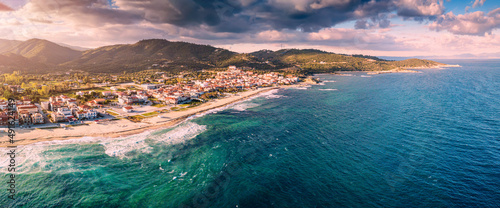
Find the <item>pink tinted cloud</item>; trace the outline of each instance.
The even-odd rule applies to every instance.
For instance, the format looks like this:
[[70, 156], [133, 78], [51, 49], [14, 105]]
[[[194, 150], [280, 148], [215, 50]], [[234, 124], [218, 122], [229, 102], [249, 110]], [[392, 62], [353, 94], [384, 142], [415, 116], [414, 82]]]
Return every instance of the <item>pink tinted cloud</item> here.
[[431, 30], [440, 31], [445, 30], [454, 34], [465, 35], [472, 35], [483, 36], [486, 34], [491, 34], [492, 30], [500, 28], [500, 7], [486, 14], [481, 11], [470, 13], [456, 15], [451, 12], [440, 16], [432, 23], [428, 25]]
[[478, 6], [482, 6], [486, 0], [475, 0], [475, 1], [472, 6], [474, 8]]
[[13, 11], [13, 9], [2, 3], [0, 3], [0, 12]]

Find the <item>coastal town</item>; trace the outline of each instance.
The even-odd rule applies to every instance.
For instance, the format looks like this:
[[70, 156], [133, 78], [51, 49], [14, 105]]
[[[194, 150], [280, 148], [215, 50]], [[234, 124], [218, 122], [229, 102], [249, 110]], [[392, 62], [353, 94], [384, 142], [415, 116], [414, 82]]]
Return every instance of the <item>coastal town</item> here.
[[[268, 87], [296, 84], [300, 78], [291, 74], [285, 75], [277, 72], [257, 73], [240, 69], [235, 66], [229, 66], [226, 71], [215, 71], [208, 73], [205, 79], [192, 79], [177, 75], [183, 80], [174, 84], [168, 84], [164, 79], [169, 79], [160, 72], [155, 73], [163, 79], [156, 83], [139, 83], [131, 82], [111, 84], [106, 83], [99, 87], [100, 90], [83, 90], [44, 97], [35, 101], [26, 96], [22, 96], [26, 90], [19, 86], [4, 86], [13, 93], [21, 97], [15, 101], [14, 123], [17, 128], [48, 128], [84, 125], [91, 123], [101, 123], [121, 119], [126, 119], [136, 123], [144, 119], [157, 116], [161, 117], [163, 113], [174, 111], [180, 111], [197, 106], [215, 99], [235, 95], [240, 92]], [[9, 121], [8, 110], [8, 104], [6, 100], [0, 100], [0, 128], [7, 126]]]

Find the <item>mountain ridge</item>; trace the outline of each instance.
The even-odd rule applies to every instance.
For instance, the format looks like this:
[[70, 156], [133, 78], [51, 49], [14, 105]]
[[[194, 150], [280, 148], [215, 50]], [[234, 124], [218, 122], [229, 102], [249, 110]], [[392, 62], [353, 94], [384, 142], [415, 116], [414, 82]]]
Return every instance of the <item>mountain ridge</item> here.
[[81, 52], [68, 48], [46, 40], [40, 39], [30, 39], [26, 41], [22, 42], [18, 44], [13, 48], [3, 53], [10, 53], [17, 54], [36, 62], [43, 63], [51, 65], [56, 65], [64, 63], [74, 59], [81, 55]]
[[[120, 44], [104, 46], [98, 48], [80, 51], [42, 39], [32, 39], [25, 41], [18, 41], [0, 40], [0, 57], [1, 72], [6, 72], [14, 70], [20, 70], [30, 74], [34, 71], [47, 73], [57, 71], [78, 70], [93, 73], [120, 73], [126, 71], [138, 71], [155, 68], [166, 71], [179, 72], [179, 71], [224, 68], [230, 65], [265, 70], [292, 70], [303, 73], [316, 73], [359, 70], [364, 71], [375, 71], [388, 70], [401, 67], [429, 67], [443, 64], [433, 61], [414, 59], [407, 61], [389, 61], [374, 56], [337, 54], [316, 49], [283, 49], [275, 51], [269, 50], [262, 50], [249, 53], [239, 53], [212, 46], [185, 42], [176, 42], [163, 39], [144, 39], [132, 44]], [[8, 56], [13, 56], [15, 61], [8, 60]], [[8, 55], [14, 54], [19, 56]]]

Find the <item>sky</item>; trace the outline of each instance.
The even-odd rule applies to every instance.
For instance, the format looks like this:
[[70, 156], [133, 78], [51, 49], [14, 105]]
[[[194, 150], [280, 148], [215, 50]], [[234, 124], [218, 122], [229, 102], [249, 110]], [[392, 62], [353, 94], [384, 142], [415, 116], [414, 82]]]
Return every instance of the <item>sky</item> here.
[[362, 54], [378, 56], [398, 56], [402, 57], [421, 56], [444, 58], [500, 58], [500, 0], [472, 0], [468, 1], [448, 0], [0, 0], [0, 38], [14, 40], [25, 40], [33, 38], [39, 38], [80, 47], [91, 48], [115, 44], [135, 43], [139, 40], [157, 38], [211, 45], [239, 52], [251, 52], [264, 49], [277, 50], [284, 48], [313, 48], [342, 54]]

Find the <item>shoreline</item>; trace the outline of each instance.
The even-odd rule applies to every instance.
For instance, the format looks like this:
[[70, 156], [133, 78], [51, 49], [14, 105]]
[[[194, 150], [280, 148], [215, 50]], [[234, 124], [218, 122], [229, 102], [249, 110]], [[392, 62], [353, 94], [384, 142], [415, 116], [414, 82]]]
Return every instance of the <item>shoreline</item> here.
[[390, 73], [423, 73], [419, 71], [410, 70], [413, 69], [435, 69], [446, 68], [463, 67], [457, 64], [453, 65], [454, 64], [445, 64], [443, 65], [428, 66], [422, 67], [405, 67], [398, 69], [398, 68], [390, 70], [380, 71], [338, 71], [327, 73], [318, 73], [313, 75], [326, 75], [347, 76], [351, 76], [353, 75], [348, 73], [366, 73], [369, 75], [385, 74]]
[[[156, 130], [162, 128], [172, 128], [186, 121], [191, 117], [197, 115], [202, 114], [214, 109], [223, 108], [232, 104], [245, 101], [264, 93], [273, 90], [286, 88], [303, 86], [309, 84], [295, 84], [293, 85], [286, 85], [275, 87], [262, 88], [238, 93], [225, 98], [213, 100], [196, 107], [181, 111], [172, 111], [162, 114], [162, 119], [156, 116], [144, 119], [142, 122], [135, 123], [126, 119], [114, 120], [106, 123], [98, 124], [93, 123], [81, 126], [77, 126], [66, 129], [61, 128], [49, 129], [21, 129], [16, 131], [15, 145], [19, 146], [32, 144], [40, 142], [77, 139], [85, 137], [99, 137], [114, 138], [128, 136], [141, 133], [150, 130]], [[0, 147], [6, 147], [10, 145], [7, 140], [4, 140], [2, 135], [2, 141], [0, 141]]]

